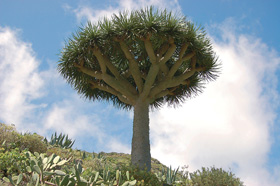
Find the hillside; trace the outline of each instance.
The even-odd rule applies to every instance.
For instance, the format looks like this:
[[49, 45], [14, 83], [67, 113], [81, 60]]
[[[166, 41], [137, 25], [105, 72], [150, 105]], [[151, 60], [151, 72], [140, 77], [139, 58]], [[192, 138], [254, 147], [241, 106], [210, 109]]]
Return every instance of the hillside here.
[[49, 141], [44, 137], [34, 133], [26, 133], [22, 134], [18, 133], [13, 125], [7, 125], [0, 123], [0, 185], [30, 185], [77, 186], [109, 185], [113, 186], [138, 185], [156, 186], [167, 185], [188, 186], [201, 185], [242, 186], [243, 183], [231, 173], [214, 167], [210, 168], [203, 168], [190, 174], [186, 168], [180, 171], [169, 168], [152, 157], [152, 168], [151, 172], [140, 170], [136, 167], [131, 167], [131, 158], [129, 154], [113, 152], [107, 153], [103, 152], [93, 153], [71, 148], [74, 144], [74, 140], [68, 138], [68, 136], [63, 134], [58, 135], [54, 133]]

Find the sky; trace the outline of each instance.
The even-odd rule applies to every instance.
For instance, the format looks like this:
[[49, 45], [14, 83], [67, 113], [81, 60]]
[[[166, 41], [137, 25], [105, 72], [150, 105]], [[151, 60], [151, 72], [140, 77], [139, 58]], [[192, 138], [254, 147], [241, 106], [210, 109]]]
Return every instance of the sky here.
[[92, 152], [117, 152], [130, 153], [132, 133], [132, 112], [117, 109], [107, 102], [90, 102], [79, 95], [60, 75], [57, 70], [57, 66], [60, 52], [68, 38], [88, 21], [95, 23], [101, 18], [125, 10], [139, 9], [151, 5], [185, 15], [188, 19], [205, 28], [222, 65], [220, 77], [216, 81], [207, 83], [203, 92], [196, 97], [189, 100], [174, 108], [165, 106], [159, 109], [150, 112], [150, 125], [151, 151], [152, 157], [157, 159], [165, 165], [174, 167], [188, 165], [190, 171], [212, 166], [233, 171], [247, 186], [275, 186], [280, 185], [280, 132], [279, 99], [280, 85], [278, 80], [280, 75], [280, 24], [279, 0], [199, 0], [195, 1], [183, 0], [75, 0], [0, 0], [0, 122], [7, 124], [14, 124], [19, 131], [36, 133], [49, 138], [54, 131], [68, 134], [71, 138], [76, 140], [75, 148]]

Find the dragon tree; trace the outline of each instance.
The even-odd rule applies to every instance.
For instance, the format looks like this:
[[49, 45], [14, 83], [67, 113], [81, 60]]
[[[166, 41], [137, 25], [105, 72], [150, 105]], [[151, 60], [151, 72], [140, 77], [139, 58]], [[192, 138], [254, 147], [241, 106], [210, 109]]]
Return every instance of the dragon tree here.
[[211, 43], [204, 29], [187, 20], [184, 16], [174, 14], [166, 10], [161, 11], [151, 7], [149, 8], [127, 12], [127, 11], [115, 14], [109, 19], [105, 18], [95, 24], [89, 22], [69, 38], [61, 52], [58, 68], [60, 73], [75, 90], [84, 97], [90, 100], [105, 100], [111, 102], [119, 108], [126, 109], [134, 111], [131, 159], [132, 164], [144, 169], [145, 166], [149, 171], [151, 168], [151, 161], [149, 131], [149, 110], [152, 108], [158, 108], [164, 104], [173, 105], [179, 104], [187, 99], [196, 95], [201, 92], [204, 87], [205, 82], [216, 79], [219, 70], [218, 59], [213, 51]]

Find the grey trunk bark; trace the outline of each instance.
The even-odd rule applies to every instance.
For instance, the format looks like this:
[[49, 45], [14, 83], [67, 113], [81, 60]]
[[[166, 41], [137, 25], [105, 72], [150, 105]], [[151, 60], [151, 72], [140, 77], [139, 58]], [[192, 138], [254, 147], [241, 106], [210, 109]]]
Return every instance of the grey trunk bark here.
[[132, 165], [137, 166], [141, 169], [145, 169], [146, 167], [149, 172], [151, 169], [151, 157], [150, 150], [149, 129], [149, 104], [144, 102], [138, 101], [138, 103], [134, 106], [134, 110], [133, 131], [132, 146], [131, 159]]

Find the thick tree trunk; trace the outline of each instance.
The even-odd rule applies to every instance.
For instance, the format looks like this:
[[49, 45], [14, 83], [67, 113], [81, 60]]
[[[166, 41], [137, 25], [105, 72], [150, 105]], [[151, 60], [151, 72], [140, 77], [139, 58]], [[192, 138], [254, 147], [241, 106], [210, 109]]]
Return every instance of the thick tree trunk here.
[[150, 150], [149, 129], [149, 104], [141, 101], [138, 101], [136, 105], [134, 105], [134, 110], [133, 131], [132, 146], [131, 159], [132, 165], [139, 166], [139, 168], [143, 169], [147, 168], [148, 171], [152, 170], [151, 169], [151, 157]]

